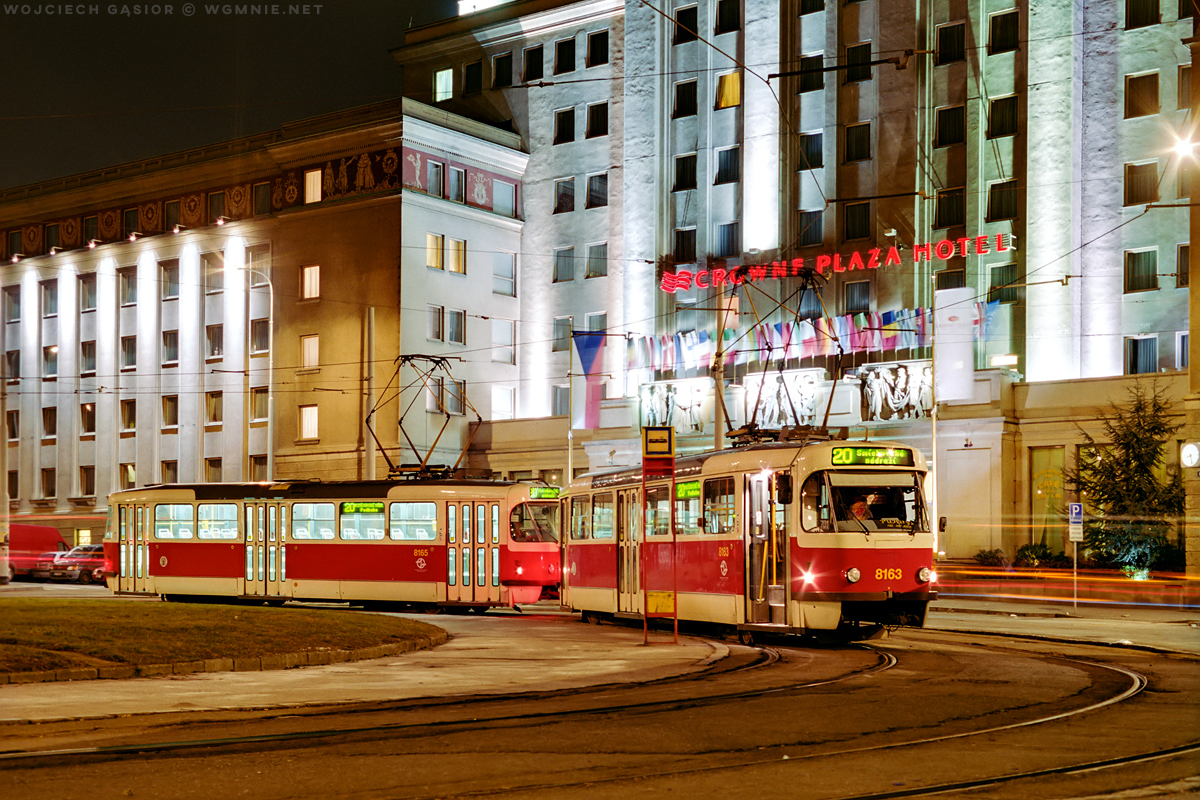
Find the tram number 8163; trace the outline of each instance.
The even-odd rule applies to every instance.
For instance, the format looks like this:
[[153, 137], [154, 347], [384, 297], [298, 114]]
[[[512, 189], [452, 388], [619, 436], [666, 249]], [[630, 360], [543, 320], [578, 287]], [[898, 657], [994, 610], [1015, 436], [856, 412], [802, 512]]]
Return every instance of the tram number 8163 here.
[[898, 568], [877, 568], [875, 571], [875, 576], [876, 580], [900, 580], [903, 576], [903, 571]]

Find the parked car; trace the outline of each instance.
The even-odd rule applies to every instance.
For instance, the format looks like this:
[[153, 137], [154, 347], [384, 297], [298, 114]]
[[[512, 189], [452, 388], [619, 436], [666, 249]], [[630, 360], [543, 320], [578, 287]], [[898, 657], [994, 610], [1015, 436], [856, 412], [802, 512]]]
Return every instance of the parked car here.
[[102, 544], [90, 544], [76, 547], [65, 553], [59, 554], [50, 566], [49, 577], [52, 580], [76, 581], [82, 584], [88, 584], [94, 582], [104, 583], [105, 559]]
[[43, 560], [48, 550], [50, 557], [70, 549], [57, 529], [51, 527], [13, 523], [9, 529], [9, 555], [8, 574], [10, 579], [22, 576], [46, 578], [49, 572], [37, 573], [36, 568]]
[[48, 551], [40, 554], [32, 561], [27, 574], [30, 579], [35, 580], [48, 580], [52, 569], [58, 557], [66, 553], [63, 551]]

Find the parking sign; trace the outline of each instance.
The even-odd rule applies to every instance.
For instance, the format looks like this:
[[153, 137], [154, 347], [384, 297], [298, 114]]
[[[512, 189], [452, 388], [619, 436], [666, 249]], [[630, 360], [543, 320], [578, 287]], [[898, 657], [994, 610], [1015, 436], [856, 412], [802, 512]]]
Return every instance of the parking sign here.
[[1069, 525], [1068, 536], [1069, 541], [1074, 542], [1083, 542], [1083, 510], [1082, 503], [1068, 503], [1068, 521]]

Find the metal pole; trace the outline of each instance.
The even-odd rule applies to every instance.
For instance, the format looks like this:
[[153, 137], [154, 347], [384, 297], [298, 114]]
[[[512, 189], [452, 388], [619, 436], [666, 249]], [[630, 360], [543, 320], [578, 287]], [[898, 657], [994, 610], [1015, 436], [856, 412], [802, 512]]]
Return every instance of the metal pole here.
[[724, 351], [723, 347], [725, 316], [726, 316], [724, 290], [721, 290], [718, 305], [717, 334], [716, 350], [713, 371], [715, 404], [714, 413], [714, 450], [719, 451], [724, 449], [724, 431], [726, 423], [724, 401]]
[[[366, 404], [369, 411], [374, 409], [375, 403], [375, 372], [374, 363], [375, 341], [375, 310], [373, 306], [367, 307], [367, 393]], [[368, 430], [366, 438], [366, 461], [364, 474], [365, 480], [374, 480], [376, 476], [376, 447], [375, 438]]]

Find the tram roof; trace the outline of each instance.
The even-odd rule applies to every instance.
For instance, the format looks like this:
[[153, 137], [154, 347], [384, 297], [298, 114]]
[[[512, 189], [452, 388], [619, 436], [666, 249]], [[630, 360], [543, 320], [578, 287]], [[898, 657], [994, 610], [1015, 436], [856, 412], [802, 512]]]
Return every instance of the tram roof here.
[[188, 493], [198, 500], [272, 499], [369, 497], [386, 498], [392, 489], [405, 488], [438, 490], [467, 489], [510, 489], [521, 485], [532, 486], [539, 484], [483, 479], [437, 479], [422, 479], [357, 481], [282, 480], [270, 482], [167, 484], [159, 484], [112, 493], [134, 495], [147, 492]]

